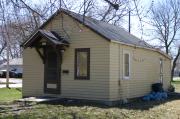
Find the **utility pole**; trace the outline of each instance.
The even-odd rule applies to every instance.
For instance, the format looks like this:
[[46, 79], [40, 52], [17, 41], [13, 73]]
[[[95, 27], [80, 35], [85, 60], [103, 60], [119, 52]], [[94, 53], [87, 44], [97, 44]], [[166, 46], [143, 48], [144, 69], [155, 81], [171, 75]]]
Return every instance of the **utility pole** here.
[[84, 0], [83, 4], [84, 4], [83, 8], [84, 7], [83, 20], [83, 24], [85, 21], [85, 16], [86, 12], [86, 8], [85, 4], [86, 6], [86, 1]]
[[62, 1], [60, 0], [59, 1], [60, 5], [59, 6], [60, 10], [62, 6]]
[[51, 16], [53, 12], [52, 8], [53, 6], [52, 5], [52, 1], [50, 0], [51, 8], [50, 7], [51, 11], [50, 9], [51, 12]]
[[128, 26], [128, 30], [130, 34], [131, 31], [131, 17], [130, 19], [131, 15], [131, 11], [129, 9], [129, 17], [128, 15], [129, 18], [128, 23], [129, 21]]
[[7, 43], [7, 65], [6, 78], [6, 88], [10, 88], [9, 85], [9, 56], [10, 46], [8, 40]]

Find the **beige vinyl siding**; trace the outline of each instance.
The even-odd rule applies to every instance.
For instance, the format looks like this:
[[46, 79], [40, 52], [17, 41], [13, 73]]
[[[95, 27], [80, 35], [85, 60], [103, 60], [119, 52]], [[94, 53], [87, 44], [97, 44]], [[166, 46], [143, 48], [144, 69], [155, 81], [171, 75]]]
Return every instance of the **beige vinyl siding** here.
[[110, 82], [110, 89], [109, 87], [110, 93], [110, 100], [116, 99], [120, 99], [119, 94], [121, 94], [121, 88], [120, 84], [121, 86], [120, 82], [121, 74], [120, 72], [122, 68], [121, 63], [122, 65], [122, 62], [121, 57], [122, 57], [120, 53], [121, 52], [120, 45], [117, 43], [110, 43], [110, 80], [109, 78]]
[[[97, 34], [84, 26], [78, 22], [72, 19], [68, 16], [63, 14], [63, 28], [64, 30], [62, 30], [62, 18], [60, 14], [58, 16], [54, 17], [54, 19], [45, 26], [45, 29], [52, 30], [53, 30], [64, 36], [65, 38], [69, 39], [70, 45], [70, 46], [66, 48], [64, 53], [63, 54], [62, 65], [61, 69], [64, 70], [69, 70], [69, 74], [65, 74], [61, 73], [61, 97], [72, 98], [82, 99], [101, 100], [108, 100], [109, 96], [109, 42], [102, 37]], [[90, 48], [90, 80], [74, 80], [74, 66], [75, 48]], [[27, 86], [32, 87], [25, 90], [26, 92], [30, 92], [35, 91], [31, 88], [35, 88], [33, 84], [39, 82], [34, 79], [31, 80], [29, 77], [28, 82], [29, 82]], [[42, 90], [43, 87], [36, 87], [37, 89]], [[29, 70], [34, 70], [34, 67], [30, 67]], [[37, 80], [44, 80], [43, 77], [42, 77]], [[33, 74], [29, 74], [27, 75], [32, 75]], [[26, 56], [23, 57], [27, 57], [27, 54]], [[66, 32], [64, 32], [65, 29]]]
[[[64, 30], [68, 33], [66, 34], [65, 34], [63, 30], [57, 31], [64, 35], [65, 37], [69, 36], [70, 47], [67, 48], [64, 53], [63, 56], [62, 70], [69, 70], [69, 74], [62, 74], [61, 86], [62, 97], [74, 98], [98, 100], [107, 100], [109, 95], [108, 88], [109, 82], [109, 66], [109, 43], [100, 36], [93, 32], [89, 29], [80, 24], [76, 21], [72, 19], [68, 16], [67, 15], [63, 15], [63, 22]], [[90, 80], [74, 80], [74, 58], [75, 48], [90, 48]], [[55, 27], [60, 27], [62, 30], [62, 25], [60, 22], [62, 19], [59, 14], [55, 19], [61, 24], [57, 24], [57, 22], [51, 22], [52, 30], [54, 30], [59, 29]], [[47, 29], [51, 29], [50, 27]]]
[[[151, 88], [151, 84], [154, 83], [159, 82], [160, 76], [160, 66], [159, 61], [161, 57], [163, 60], [164, 82], [164, 88], [167, 89], [169, 85], [170, 77], [170, 63], [171, 61], [162, 55], [158, 53], [153, 51], [140, 48], [136, 48], [116, 43], [110, 43], [110, 94], [110, 100], [116, 100], [120, 99], [129, 98], [139, 97], [144, 95], [150, 92]], [[130, 54], [130, 79], [128, 80], [123, 78], [123, 51], [128, 51]]]
[[34, 48], [28, 48], [23, 51], [23, 96], [39, 96], [43, 94], [44, 80], [43, 81], [44, 77], [44, 64], [43, 64], [41, 59], [38, 54]]

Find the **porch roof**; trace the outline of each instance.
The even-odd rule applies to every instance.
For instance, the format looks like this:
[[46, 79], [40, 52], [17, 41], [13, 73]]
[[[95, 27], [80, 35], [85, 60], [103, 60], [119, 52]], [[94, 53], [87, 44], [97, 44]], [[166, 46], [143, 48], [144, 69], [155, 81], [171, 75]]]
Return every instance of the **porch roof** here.
[[39, 29], [34, 35], [30, 37], [28, 41], [23, 45], [24, 48], [31, 47], [32, 47], [34, 43], [42, 38], [44, 38], [48, 42], [53, 45], [56, 46], [62, 45], [64, 46], [68, 46], [69, 44], [69, 42], [63, 38], [57, 33], [55, 31], [51, 31]]

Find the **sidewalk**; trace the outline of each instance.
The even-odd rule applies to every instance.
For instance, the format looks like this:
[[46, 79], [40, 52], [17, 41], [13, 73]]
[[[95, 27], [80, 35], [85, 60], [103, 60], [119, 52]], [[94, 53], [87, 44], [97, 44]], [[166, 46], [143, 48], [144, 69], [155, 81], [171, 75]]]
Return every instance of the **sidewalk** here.
[[[22, 88], [22, 79], [14, 78], [10, 78], [9, 81], [10, 82], [15, 84], [9, 84], [9, 87], [14, 88]], [[0, 78], [0, 82], [5, 83], [6, 82], [6, 78]], [[0, 88], [5, 88], [6, 86], [6, 84], [0, 84]]]
[[[22, 88], [22, 84], [9, 84], [9, 87], [12, 88]], [[0, 84], [0, 88], [5, 88], [7, 86], [4, 84]]]

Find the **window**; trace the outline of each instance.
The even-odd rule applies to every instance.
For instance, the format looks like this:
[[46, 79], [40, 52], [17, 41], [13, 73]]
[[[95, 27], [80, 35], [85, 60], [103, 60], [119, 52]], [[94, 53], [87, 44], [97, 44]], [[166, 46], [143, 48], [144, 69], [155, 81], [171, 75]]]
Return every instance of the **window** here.
[[79, 49], [75, 49], [75, 79], [85, 79], [89, 80], [90, 78], [90, 49], [88, 48], [77, 48]]
[[163, 83], [163, 61], [164, 60], [160, 59], [160, 83]]
[[124, 77], [125, 79], [129, 79], [130, 75], [130, 57], [129, 53], [125, 52], [124, 53], [124, 62], [123, 60], [124, 68]]

